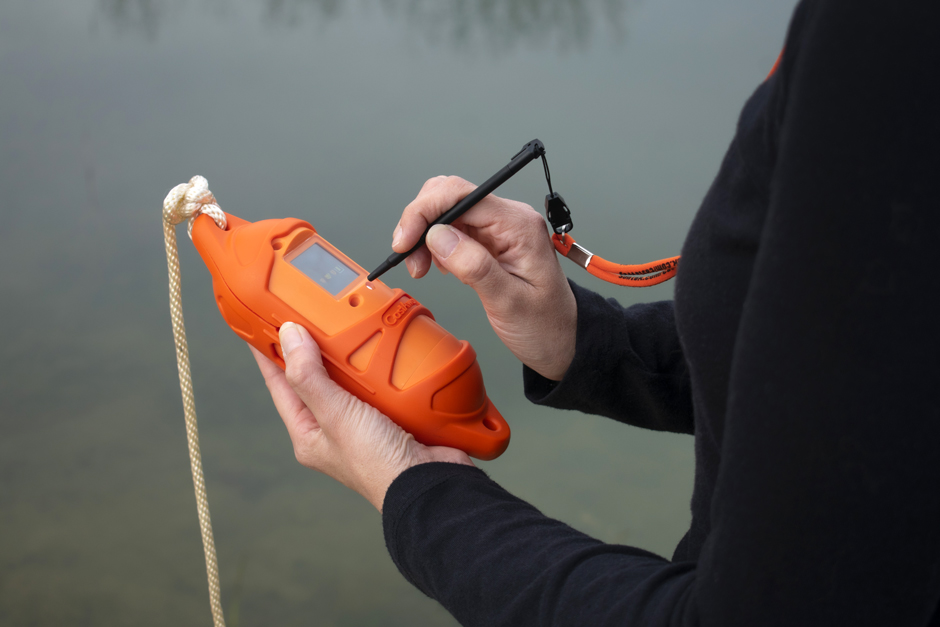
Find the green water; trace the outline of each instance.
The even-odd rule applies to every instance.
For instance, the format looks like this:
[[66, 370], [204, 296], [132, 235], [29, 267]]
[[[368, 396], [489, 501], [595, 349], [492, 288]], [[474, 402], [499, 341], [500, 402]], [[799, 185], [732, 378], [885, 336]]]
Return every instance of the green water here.
[[[203, 173], [224, 209], [248, 219], [293, 216], [310, 220], [337, 246], [370, 269], [386, 256], [396, 219], [427, 177], [452, 173], [479, 182], [500, 167], [527, 141], [538, 136], [548, 148], [554, 183], [572, 207], [578, 240], [607, 258], [636, 263], [675, 254], [729, 142], [741, 103], [769, 70], [782, 44], [793, 1], [621, 0], [308, 0], [5, 0], [0, 7], [0, 395], [0, 625], [208, 625], [210, 618], [168, 313], [159, 206], [171, 186]], [[300, 467], [246, 348], [224, 325], [212, 301], [207, 273], [184, 235], [182, 242], [183, 289], [205, 465], [226, 605], [231, 625], [454, 625], [445, 611], [404, 582], [385, 552], [379, 516], [364, 500], [329, 479]], [[498, 481], [545, 512], [605, 541], [629, 543], [668, 555], [688, 524], [693, 458], [690, 437], [649, 433], [596, 418], [532, 407], [521, 396], [521, 367], [495, 338], [472, 291], [437, 273], [415, 282], [400, 267], [384, 277], [428, 305], [445, 327], [476, 346], [491, 397], [512, 425], [513, 442], [502, 459], [480, 465]], [[566, 261], [568, 276], [624, 303], [671, 297], [671, 285], [636, 291], [604, 285]], [[539, 206], [546, 190], [540, 167], [534, 165], [499, 192]]]

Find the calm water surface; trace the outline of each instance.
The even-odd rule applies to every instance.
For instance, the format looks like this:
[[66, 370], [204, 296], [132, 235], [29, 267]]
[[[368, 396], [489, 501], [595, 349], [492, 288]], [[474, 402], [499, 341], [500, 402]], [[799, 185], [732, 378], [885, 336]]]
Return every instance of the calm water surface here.
[[[0, 352], [0, 625], [154, 625], [211, 623], [187, 453], [168, 310], [160, 205], [171, 186], [203, 173], [225, 209], [250, 220], [291, 215], [308, 220], [368, 269], [387, 256], [393, 226], [426, 177], [452, 173], [480, 182], [535, 136], [548, 146], [554, 182], [572, 207], [578, 240], [608, 258], [634, 263], [675, 254], [729, 142], [741, 103], [766, 74], [779, 52], [794, 1], [697, 0], [307, 0], [6, 0], [0, 7], [0, 320], [5, 333]], [[323, 476], [301, 468], [245, 346], [225, 327], [212, 301], [208, 274], [186, 238], [181, 239], [184, 297], [208, 486], [223, 581], [223, 600], [231, 625], [454, 625], [445, 611], [404, 582], [385, 552], [379, 516], [364, 500]], [[501, 459], [480, 465], [497, 480], [547, 513], [608, 542], [631, 543], [668, 556], [687, 525], [693, 463], [691, 437], [644, 432], [597, 418], [533, 407], [522, 398], [520, 366], [495, 338], [473, 293], [448, 276], [412, 281], [402, 267], [384, 277], [428, 305], [445, 327], [476, 346], [491, 397], [513, 426], [513, 444]], [[568, 276], [624, 303], [671, 298], [671, 284], [636, 292], [602, 284], [566, 261]], [[540, 206], [546, 186], [537, 164], [516, 177], [499, 193]]]

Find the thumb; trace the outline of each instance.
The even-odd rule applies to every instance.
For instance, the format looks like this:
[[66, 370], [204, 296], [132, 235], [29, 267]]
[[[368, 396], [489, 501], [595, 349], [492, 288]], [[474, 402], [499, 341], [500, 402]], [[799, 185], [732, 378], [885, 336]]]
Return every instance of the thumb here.
[[279, 337], [286, 367], [285, 374], [287, 381], [298, 396], [313, 413], [321, 427], [329, 428], [329, 422], [336, 414], [335, 410], [342, 399], [343, 391], [329, 376], [324, 365], [319, 347], [304, 327], [292, 322], [287, 322], [280, 327]]
[[473, 288], [485, 302], [487, 297], [498, 293], [509, 275], [483, 245], [459, 230], [449, 225], [435, 225], [429, 231], [426, 237], [427, 246], [440, 264], [463, 283]]

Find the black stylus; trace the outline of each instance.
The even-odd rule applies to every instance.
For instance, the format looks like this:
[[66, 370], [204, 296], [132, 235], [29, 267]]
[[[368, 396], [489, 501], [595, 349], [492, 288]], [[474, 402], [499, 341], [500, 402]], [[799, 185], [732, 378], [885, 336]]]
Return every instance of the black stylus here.
[[409, 250], [403, 253], [393, 253], [372, 272], [368, 276], [369, 281], [375, 280], [387, 271], [400, 263], [424, 244], [427, 233], [431, 226], [439, 224], [449, 224], [453, 222], [533, 160], [545, 155], [545, 148], [541, 141], [535, 139], [526, 144], [521, 151], [514, 156], [508, 164], [430, 224], [416, 244]]

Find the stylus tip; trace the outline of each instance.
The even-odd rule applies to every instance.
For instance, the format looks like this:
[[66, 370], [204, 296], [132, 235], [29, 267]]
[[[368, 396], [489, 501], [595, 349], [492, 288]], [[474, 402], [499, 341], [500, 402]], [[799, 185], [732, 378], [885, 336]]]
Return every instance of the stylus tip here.
[[385, 273], [391, 266], [387, 261], [383, 261], [381, 265], [368, 275], [367, 280], [372, 282]]

